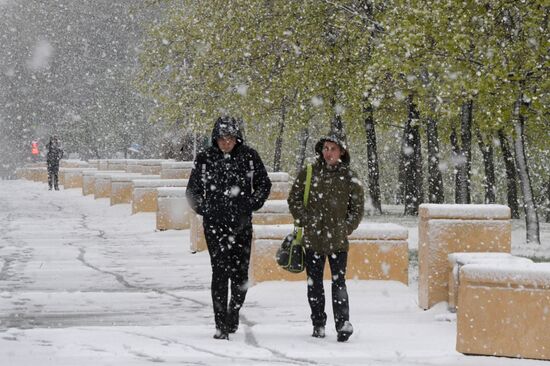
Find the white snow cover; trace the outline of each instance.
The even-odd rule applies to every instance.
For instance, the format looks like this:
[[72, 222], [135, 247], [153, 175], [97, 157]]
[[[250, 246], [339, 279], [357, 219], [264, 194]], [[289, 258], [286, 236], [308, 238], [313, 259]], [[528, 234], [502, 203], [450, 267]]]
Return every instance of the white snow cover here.
[[134, 179], [133, 182], [135, 188], [156, 187], [187, 187], [188, 179]]
[[76, 159], [62, 159], [60, 162], [60, 166], [62, 167], [65, 165], [71, 164], [72, 165], [76, 165], [79, 167], [86, 167], [90, 164], [86, 161], [84, 161]]
[[263, 213], [289, 213], [289, 211], [288, 204], [286, 200], [267, 200], [262, 207], [256, 212]]
[[181, 187], [161, 187], [157, 189], [159, 199], [162, 197], [185, 197], [186, 189], [187, 188]]
[[[414, 282], [408, 287], [398, 282], [347, 280], [347, 286], [350, 297], [350, 319], [356, 331], [346, 344], [337, 343], [330, 300], [327, 301], [327, 337], [323, 339], [312, 338], [305, 282], [263, 282], [250, 288], [241, 315], [240, 329], [226, 341], [213, 340], [214, 327], [210, 290], [210, 260], [207, 252], [192, 254], [189, 250], [189, 231], [155, 231], [155, 213], [132, 214], [130, 204], [110, 205], [109, 200], [96, 200], [91, 196], [82, 196], [78, 190], [47, 191], [47, 184], [20, 180], [0, 182], [0, 366], [96, 366], [101, 365], [134, 366], [159, 365], [325, 366], [549, 366], [545, 361], [464, 355], [456, 352], [456, 317], [447, 311], [444, 302], [424, 312], [417, 305], [417, 286]], [[330, 296], [330, 281], [325, 283], [326, 296]]]
[[139, 160], [139, 165], [148, 166], [162, 166], [160, 165], [164, 162], [173, 162], [173, 160], [171, 159], [143, 159]]
[[448, 255], [448, 259], [451, 264], [457, 264], [462, 265], [476, 263], [498, 262], [501, 263], [532, 263], [532, 260], [527, 258], [519, 257], [513, 255], [509, 253], [497, 252], [458, 252], [456, 253], [452, 253]]
[[446, 218], [467, 219], [484, 219], [501, 220], [510, 219], [511, 212], [509, 207], [504, 205], [490, 204], [421, 204], [419, 207], [419, 216], [432, 219]]
[[61, 173], [62, 172], [68, 173], [82, 173], [86, 171], [97, 171], [97, 169], [96, 168], [86, 167], [81, 167], [79, 168], [60, 168]]
[[108, 164], [109, 163], [116, 164], [126, 164], [129, 159], [107, 159]]
[[543, 287], [550, 290], [550, 263], [537, 263], [522, 262], [518, 263], [494, 263], [472, 264], [463, 265], [460, 271], [460, 275], [461, 279], [492, 283], [499, 283], [503, 284], [507, 287], [512, 286], [539, 287]]
[[[406, 240], [408, 236], [408, 230], [400, 225], [389, 223], [374, 223], [363, 222], [359, 226], [348, 238], [351, 240], [363, 240], [368, 239], [377, 240]], [[254, 225], [254, 234], [256, 238], [267, 239], [277, 239], [282, 238], [292, 232], [294, 225], [290, 224], [284, 225]]]
[[123, 173], [119, 171], [118, 174], [111, 174], [110, 177], [112, 182], [130, 182], [139, 179], [160, 179], [160, 175], [145, 175], [138, 173]]
[[106, 170], [92, 170], [88, 171], [83, 171], [83, 175], [85, 175], [98, 176], [103, 178], [107, 177], [112, 174], [121, 174], [121, 171], [119, 170], [114, 170], [110, 171]]
[[348, 237], [350, 240], [369, 239], [376, 239], [399, 240], [407, 240], [408, 236], [408, 230], [403, 226], [391, 223], [361, 223], [355, 231]]
[[289, 179], [289, 174], [285, 172], [268, 172], [268, 175], [271, 181], [274, 182], [287, 182]]
[[178, 162], [172, 161], [165, 161], [161, 163], [162, 170], [163, 169], [189, 169], [193, 168], [193, 164], [195, 164], [191, 161], [176, 161]]

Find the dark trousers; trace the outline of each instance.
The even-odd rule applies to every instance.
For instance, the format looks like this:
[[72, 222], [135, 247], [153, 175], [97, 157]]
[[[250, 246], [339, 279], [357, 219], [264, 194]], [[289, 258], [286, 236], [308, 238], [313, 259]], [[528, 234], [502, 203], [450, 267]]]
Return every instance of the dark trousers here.
[[[213, 226], [206, 223], [204, 225], [205, 236], [210, 257], [212, 272], [211, 290], [216, 328], [225, 330], [228, 310], [236, 314], [244, 303], [248, 287], [248, 273], [251, 250], [252, 227], [248, 226], [236, 234], [232, 228], [223, 225]], [[231, 297], [228, 305], [228, 299], [229, 281], [231, 281]]]
[[58, 189], [58, 179], [59, 167], [48, 167], [48, 182], [49, 188], [55, 187], [55, 189]]
[[[327, 256], [306, 249], [305, 259], [306, 271], [308, 278], [308, 287], [307, 291], [308, 299], [311, 310], [311, 319], [314, 326], [325, 326], [327, 317], [325, 310], [325, 295], [323, 283], [323, 276], [325, 264]], [[349, 320], [349, 303], [347, 289], [345, 280], [347, 261], [347, 252], [338, 252], [328, 256], [329, 265], [331, 270], [332, 278], [332, 304], [336, 329], [340, 329], [344, 322]]]

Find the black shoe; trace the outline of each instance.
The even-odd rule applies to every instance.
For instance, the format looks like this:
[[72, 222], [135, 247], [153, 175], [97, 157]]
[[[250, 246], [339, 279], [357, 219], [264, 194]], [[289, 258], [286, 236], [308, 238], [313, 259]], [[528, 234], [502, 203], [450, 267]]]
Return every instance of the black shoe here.
[[59, 191], [59, 187], [55, 187], [55, 190], [58, 191]]
[[353, 328], [352, 324], [348, 321], [345, 321], [343, 325], [337, 332], [337, 341], [340, 342], [346, 342], [353, 333]]
[[238, 330], [239, 324], [239, 311], [237, 310], [228, 310], [226, 324], [228, 332], [229, 334], [234, 333]]
[[52, 187], [49, 187], [50, 192], [52, 189]]
[[216, 331], [213, 337], [214, 339], [229, 340], [228, 334], [226, 331], [219, 328], [216, 328]]
[[323, 326], [314, 326], [313, 329], [312, 337], [319, 338], [325, 338], [325, 327]]

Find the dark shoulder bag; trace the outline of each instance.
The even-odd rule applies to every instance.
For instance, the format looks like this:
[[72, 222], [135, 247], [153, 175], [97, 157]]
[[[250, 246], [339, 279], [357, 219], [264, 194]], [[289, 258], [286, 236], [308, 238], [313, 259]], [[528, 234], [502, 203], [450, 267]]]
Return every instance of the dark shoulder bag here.
[[[295, 226], [293, 232], [286, 236], [276, 254], [276, 259], [279, 266], [292, 273], [300, 273], [305, 269], [304, 262], [304, 258], [305, 250], [302, 244], [303, 228]], [[304, 194], [303, 198], [304, 208], [307, 207], [312, 175], [312, 164], [307, 164], [307, 173]]]

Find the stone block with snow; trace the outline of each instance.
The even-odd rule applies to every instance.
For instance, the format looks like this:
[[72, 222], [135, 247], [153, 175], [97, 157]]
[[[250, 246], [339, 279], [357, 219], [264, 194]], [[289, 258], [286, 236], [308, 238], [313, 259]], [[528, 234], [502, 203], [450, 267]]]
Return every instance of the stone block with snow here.
[[481, 253], [477, 252], [463, 253], [452, 253], [448, 255], [449, 269], [449, 282], [448, 286], [449, 290], [448, 294], [448, 309], [452, 312], [456, 312], [456, 308], [458, 301], [458, 290], [460, 282], [460, 276], [459, 276], [461, 267], [467, 264], [480, 264], [501, 265], [505, 266], [511, 264], [532, 263], [532, 260], [526, 258], [514, 256], [509, 253], [489, 252], [490, 253], [485, 252]]
[[160, 173], [161, 179], [189, 179], [191, 171], [193, 167], [193, 161], [177, 161], [179, 162], [171, 161], [161, 162], [161, 171]]
[[419, 306], [424, 309], [428, 309], [436, 303], [448, 300], [448, 281], [449, 277], [448, 254], [456, 252], [504, 252], [509, 253], [511, 248], [511, 229], [510, 210], [507, 206], [499, 205], [452, 204], [421, 204], [419, 210], [419, 239], [418, 246], [419, 268], [419, 287], [418, 291], [419, 301]]
[[160, 175], [145, 175], [137, 173], [119, 172], [111, 175], [111, 185], [110, 204], [112, 205], [130, 203], [132, 202], [133, 185], [133, 181], [137, 179], [160, 179]]
[[198, 252], [202, 251], [207, 250], [207, 246], [206, 241], [204, 234], [203, 223], [202, 216], [195, 213], [191, 212], [189, 216], [190, 226], [190, 250], [193, 252]]
[[[394, 280], [408, 284], [408, 229], [395, 224], [380, 224], [362, 223], [348, 238], [350, 245], [348, 256], [348, 262], [346, 278], [350, 279], [371, 280]], [[254, 282], [277, 280], [306, 280], [305, 272], [298, 274], [289, 273], [278, 266], [275, 259], [275, 255], [283, 240], [293, 229], [294, 225], [254, 225], [254, 235], [251, 258], [251, 268], [250, 275]], [[330, 271], [327, 260], [324, 276], [326, 280], [330, 279]]]
[[77, 188], [82, 188], [83, 180], [83, 171], [96, 171], [96, 168], [60, 168], [60, 171], [63, 171], [64, 175], [63, 183], [64, 189]]
[[269, 172], [268, 175], [271, 181], [272, 185], [270, 193], [267, 200], [286, 200], [288, 197], [290, 186], [288, 173], [284, 172]]
[[186, 187], [188, 180], [184, 179], [139, 179], [133, 180], [132, 203], [132, 214], [140, 212], [156, 212], [158, 208], [157, 204], [158, 200], [157, 192], [157, 188], [164, 187]]
[[460, 281], [457, 314], [457, 335], [456, 348], [459, 353], [550, 360], [550, 263], [521, 263], [505, 265], [473, 264], [464, 265], [460, 271]]
[[268, 200], [264, 203], [263, 207], [253, 213], [252, 221], [254, 225], [269, 225], [288, 224], [292, 224], [294, 220], [289, 210], [287, 200]]
[[108, 159], [107, 162], [107, 170], [114, 171], [125, 171], [126, 169], [127, 159]]
[[156, 228], [159, 230], [178, 230], [189, 229], [190, 224], [189, 219], [190, 209], [187, 202], [186, 195], [186, 187], [163, 187], [157, 189], [158, 202], [157, 204], [158, 208], [156, 216]]

